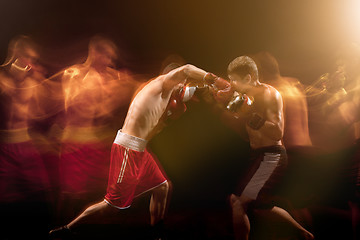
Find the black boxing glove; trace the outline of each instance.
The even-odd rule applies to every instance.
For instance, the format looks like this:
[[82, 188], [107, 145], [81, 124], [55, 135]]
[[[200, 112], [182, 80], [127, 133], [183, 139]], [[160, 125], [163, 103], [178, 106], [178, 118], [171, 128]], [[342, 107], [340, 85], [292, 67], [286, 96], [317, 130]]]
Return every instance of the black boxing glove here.
[[238, 92], [234, 92], [232, 98], [228, 104], [226, 108], [230, 111], [233, 112], [238, 112], [240, 111], [245, 112], [247, 111], [246, 107], [247, 108], [251, 106], [253, 101], [245, 94], [239, 94]]
[[247, 123], [247, 125], [251, 128], [255, 130], [259, 130], [264, 124], [266, 120], [261, 116], [258, 114], [254, 112], [248, 116]]

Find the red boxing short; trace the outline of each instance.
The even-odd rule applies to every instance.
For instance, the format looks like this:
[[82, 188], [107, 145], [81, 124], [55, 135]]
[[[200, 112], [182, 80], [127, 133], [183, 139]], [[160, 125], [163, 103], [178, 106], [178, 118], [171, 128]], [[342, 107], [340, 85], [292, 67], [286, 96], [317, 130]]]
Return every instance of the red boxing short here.
[[161, 170], [156, 158], [146, 148], [146, 141], [142, 139], [122, 133], [123, 132], [119, 131], [112, 147], [110, 169], [108, 182], [107, 193], [105, 197], [105, 201], [112, 206], [121, 209], [130, 207], [134, 198], [166, 182], [167, 179]]

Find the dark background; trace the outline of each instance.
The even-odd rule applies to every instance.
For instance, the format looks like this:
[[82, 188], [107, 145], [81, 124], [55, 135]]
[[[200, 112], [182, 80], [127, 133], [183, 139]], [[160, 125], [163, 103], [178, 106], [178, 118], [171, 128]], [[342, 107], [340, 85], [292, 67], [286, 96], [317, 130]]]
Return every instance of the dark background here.
[[[214, 1], [176, 0], [172, 1], [158, 0], [147, 1], [143, 0], [120, 1], [112, 0], [95, 1], [57, 0], [0, 0], [0, 59], [5, 59], [9, 40], [20, 33], [31, 36], [43, 48], [42, 61], [49, 71], [49, 76], [63, 68], [83, 60], [87, 54], [87, 44], [90, 37], [100, 33], [112, 38], [120, 48], [121, 56], [118, 66], [127, 68], [134, 72], [153, 78], [159, 73], [161, 62], [169, 55], [176, 54], [184, 58], [186, 62], [225, 77], [227, 64], [237, 56], [265, 50], [270, 51], [279, 62], [282, 75], [295, 77], [305, 84], [312, 84], [320, 75], [332, 69], [336, 50], [343, 42], [357, 40], [356, 21], [349, 18], [351, 15], [348, 1], [293, 1], [279, 0], [265, 1], [258, 0], [248, 1], [244, 0]], [[226, 198], [236, 187], [238, 178], [246, 169], [247, 143], [224, 124], [208, 105], [201, 103], [190, 103], [186, 114], [153, 139], [150, 146], [157, 155], [174, 186], [172, 201], [170, 211], [174, 223], [190, 231], [197, 229], [200, 240], [206, 235], [217, 234], [222, 231], [228, 234], [229, 230], [225, 230], [221, 227], [229, 228], [226, 204]], [[55, 221], [45, 213], [46, 217], [41, 222], [48, 227], [53, 227]], [[116, 236], [116, 230], [109, 227], [108, 231]], [[219, 226], [220, 230], [211, 229], [212, 224]], [[208, 209], [214, 210], [214, 216], [210, 217]], [[145, 213], [147, 206], [138, 211]], [[217, 216], [216, 208], [221, 210]]]
[[38, 0], [29, 1], [23, 0], [2, 0], [0, 4], [1, 56], [5, 58], [8, 41], [17, 34], [30, 35], [49, 51], [49, 64], [67, 64], [85, 52], [88, 37], [98, 33], [103, 33], [114, 39], [126, 55], [126, 59], [131, 68], [148, 73], [155, 73], [158, 69], [156, 64], [169, 54], [175, 53], [183, 57], [188, 62], [223, 75], [227, 65], [235, 56], [267, 49], [278, 58], [283, 74], [298, 77], [305, 83], [311, 82], [326, 70], [334, 52], [341, 42], [349, 40], [356, 40], [356, 19], [350, 19], [353, 6], [347, 1], [287, 1], [283, 0], [265, 1], [258, 0], [248, 1], [196, 1], [184, 0], [166, 1], [162, 0], [144, 1], [124, 1], [106, 0], [102, 1]]

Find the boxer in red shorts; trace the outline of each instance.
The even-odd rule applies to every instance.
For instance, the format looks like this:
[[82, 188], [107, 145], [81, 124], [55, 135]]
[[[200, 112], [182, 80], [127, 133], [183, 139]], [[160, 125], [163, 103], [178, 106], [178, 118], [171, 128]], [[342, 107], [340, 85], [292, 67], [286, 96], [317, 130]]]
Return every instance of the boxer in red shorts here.
[[119, 130], [114, 142], [112, 149], [107, 193], [104, 200], [89, 207], [81, 214], [67, 225], [54, 230], [50, 231], [49, 235], [53, 238], [57, 238], [71, 235], [76, 228], [83, 224], [95, 223], [112, 213], [117, 209], [122, 209], [130, 207], [133, 199], [144, 192], [151, 191], [150, 210], [151, 224], [157, 230], [162, 223], [166, 210], [169, 188], [169, 183], [157, 164], [155, 159], [146, 149], [147, 142], [164, 128], [166, 120], [178, 116], [186, 110], [184, 102], [193, 92], [190, 88], [184, 89], [185, 83], [202, 83], [208, 74], [203, 70], [191, 65], [185, 65], [171, 70], [167, 73], [159, 76], [140, 87], [130, 105], [123, 127]]
[[146, 148], [147, 141], [143, 139], [126, 134], [119, 130], [113, 145], [111, 153], [111, 161], [107, 191], [105, 198], [105, 202], [117, 208], [122, 209], [130, 207], [131, 203], [135, 197], [166, 183], [167, 179], [162, 172], [153, 156]]

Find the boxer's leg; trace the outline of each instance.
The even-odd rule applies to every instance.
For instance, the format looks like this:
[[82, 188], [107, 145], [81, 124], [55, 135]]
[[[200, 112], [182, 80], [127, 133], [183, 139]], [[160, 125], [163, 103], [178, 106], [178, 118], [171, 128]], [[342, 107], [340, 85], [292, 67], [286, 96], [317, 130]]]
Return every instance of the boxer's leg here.
[[267, 217], [271, 221], [285, 222], [288, 223], [296, 229], [298, 230], [298, 232], [302, 238], [303, 239], [310, 240], [314, 239], [314, 238], [313, 234], [308, 231], [303, 227], [285, 210], [279, 207], [275, 206], [270, 209], [256, 209], [255, 212], [260, 215], [264, 217]]
[[115, 213], [117, 212], [116, 208], [113, 207], [108, 204], [104, 201], [97, 203], [89, 207], [82, 213], [68, 224], [59, 228], [50, 231], [49, 234], [50, 239], [64, 238], [69, 237], [71, 236], [78, 226], [85, 224], [100, 223], [104, 217], [106, 217], [110, 214]]
[[246, 240], [249, 238], [250, 228], [250, 222], [247, 213], [247, 208], [248, 204], [253, 200], [245, 196], [241, 196], [239, 197], [233, 194], [230, 197], [230, 204], [232, 209], [232, 213], [233, 227], [235, 238], [237, 240]]
[[170, 186], [169, 181], [167, 181], [162, 184], [154, 189], [152, 192], [150, 203], [151, 226], [152, 225], [154, 225], [164, 218], [168, 203], [168, 199]]

